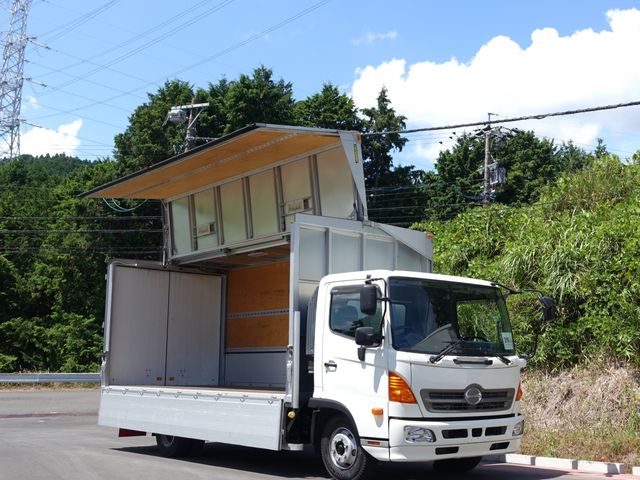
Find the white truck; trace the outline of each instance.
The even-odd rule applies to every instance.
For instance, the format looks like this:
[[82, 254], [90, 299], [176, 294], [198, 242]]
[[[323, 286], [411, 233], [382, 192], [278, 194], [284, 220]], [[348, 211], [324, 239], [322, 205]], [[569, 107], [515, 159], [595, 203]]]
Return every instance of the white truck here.
[[121, 436], [153, 434], [163, 455], [182, 456], [207, 440], [274, 450], [301, 450], [310, 443], [318, 449], [329, 475], [338, 480], [356, 480], [368, 474], [377, 462], [434, 462], [435, 468], [462, 471], [472, 469], [484, 455], [518, 451], [525, 423], [519, 412], [520, 372], [527, 360], [517, 355], [505, 303], [506, 289], [492, 282], [432, 274], [432, 238], [428, 234], [368, 221], [358, 133], [256, 124], [86, 193], [88, 197], [157, 199], [162, 202], [165, 224], [165, 257], [161, 263], [115, 259], [108, 268], [104, 347], [99, 425], [119, 428]]

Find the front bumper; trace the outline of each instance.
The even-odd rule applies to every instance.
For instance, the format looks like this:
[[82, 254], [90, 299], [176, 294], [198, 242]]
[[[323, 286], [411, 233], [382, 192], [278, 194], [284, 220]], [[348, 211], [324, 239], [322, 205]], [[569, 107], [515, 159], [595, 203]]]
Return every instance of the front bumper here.
[[[422, 462], [450, 458], [473, 457], [494, 454], [501, 454], [514, 452], [519, 450], [522, 435], [513, 435], [513, 431], [517, 424], [524, 420], [523, 416], [518, 415], [513, 417], [477, 420], [472, 419], [452, 421], [409, 420], [393, 418], [389, 420], [389, 445], [388, 452], [382, 452], [383, 449], [365, 449], [376, 458], [397, 462]], [[431, 430], [435, 435], [435, 441], [430, 443], [411, 443], [405, 437], [405, 427], [419, 427]]]

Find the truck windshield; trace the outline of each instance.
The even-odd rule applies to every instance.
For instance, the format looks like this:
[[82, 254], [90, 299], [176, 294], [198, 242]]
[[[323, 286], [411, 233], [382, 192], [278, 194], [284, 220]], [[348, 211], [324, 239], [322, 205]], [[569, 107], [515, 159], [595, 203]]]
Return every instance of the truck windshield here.
[[440, 353], [446, 346], [457, 343], [451, 351], [455, 355], [488, 356], [510, 354], [514, 353], [514, 343], [509, 320], [503, 296], [498, 288], [471, 284], [411, 278], [396, 278], [389, 279], [392, 344], [396, 350], [426, 353]]

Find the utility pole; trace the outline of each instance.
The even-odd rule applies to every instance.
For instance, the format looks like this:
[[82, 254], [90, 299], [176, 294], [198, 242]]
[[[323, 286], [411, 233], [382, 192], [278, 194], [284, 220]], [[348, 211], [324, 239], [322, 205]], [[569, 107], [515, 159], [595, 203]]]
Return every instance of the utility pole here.
[[489, 162], [493, 160], [491, 151], [494, 139], [499, 140], [510, 134], [504, 134], [501, 127], [491, 128], [491, 116], [497, 116], [498, 114], [492, 113], [488, 113], [488, 124], [484, 131], [485, 143], [484, 166], [479, 173], [483, 173], [483, 182], [482, 205], [486, 206], [490, 204], [491, 196], [495, 192], [495, 188], [499, 185], [505, 183], [506, 175], [506, 171], [504, 167], [500, 167], [497, 161]]
[[497, 114], [493, 113], [488, 113], [488, 120], [489, 124], [485, 130], [485, 153], [484, 157], [483, 180], [484, 178], [483, 187], [483, 193], [482, 202], [483, 206], [487, 206], [489, 203], [490, 188], [489, 173], [489, 162], [491, 155], [490, 151], [491, 149], [491, 139], [493, 131], [490, 124], [492, 115], [497, 116]]
[[[189, 151], [196, 146], [196, 141], [199, 140], [209, 141], [214, 139], [207, 137], [197, 137], [196, 122], [198, 117], [204, 108], [210, 107], [210, 103], [201, 103], [195, 104], [193, 103], [189, 105], [173, 106], [168, 113], [163, 124], [164, 127], [168, 122], [182, 124], [186, 122], [187, 124], [185, 140], [182, 149], [182, 153]], [[189, 112], [188, 120], [186, 113], [187, 109]]]
[[0, 73], [0, 159], [5, 158], [12, 160], [20, 155], [20, 113], [22, 97], [24, 56], [29, 38], [26, 34], [27, 17], [33, 0], [14, 0], [11, 9], [10, 25], [3, 42], [3, 61]]

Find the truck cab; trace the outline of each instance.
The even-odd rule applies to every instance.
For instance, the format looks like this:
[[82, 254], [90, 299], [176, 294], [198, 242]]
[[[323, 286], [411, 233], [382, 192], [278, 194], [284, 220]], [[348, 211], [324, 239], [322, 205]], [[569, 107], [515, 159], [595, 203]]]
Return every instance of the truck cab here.
[[[359, 468], [358, 455], [364, 452], [377, 460], [396, 462], [436, 461], [438, 466], [462, 470], [472, 468], [483, 455], [518, 451], [525, 421], [519, 413], [520, 375], [526, 361], [515, 354], [514, 343], [503, 294], [499, 286], [485, 281], [425, 273], [379, 270], [370, 272], [326, 276], [320, 283], [315, 306], [314, 358], [314, 387], [309, 406], [343, 416], [339, 428], [330, 422], [323, 459], [328, 469], [345, 472]], [[375, 293], [368, 306], [365, 289]]]

